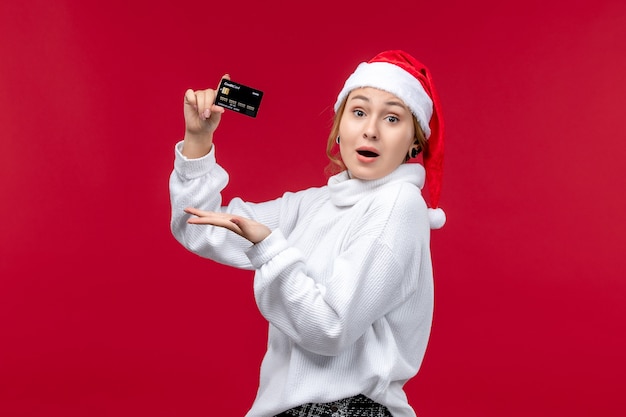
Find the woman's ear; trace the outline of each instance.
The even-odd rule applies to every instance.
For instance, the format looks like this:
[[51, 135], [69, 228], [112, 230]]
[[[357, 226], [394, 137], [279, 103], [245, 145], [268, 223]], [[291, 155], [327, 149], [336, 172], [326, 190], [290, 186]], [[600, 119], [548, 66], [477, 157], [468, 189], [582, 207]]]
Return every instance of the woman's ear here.
[[410, 151], [410, 158], [416, 158], [417, 156], [421, 151], [422, 150], [418, 140], [416, 139]]

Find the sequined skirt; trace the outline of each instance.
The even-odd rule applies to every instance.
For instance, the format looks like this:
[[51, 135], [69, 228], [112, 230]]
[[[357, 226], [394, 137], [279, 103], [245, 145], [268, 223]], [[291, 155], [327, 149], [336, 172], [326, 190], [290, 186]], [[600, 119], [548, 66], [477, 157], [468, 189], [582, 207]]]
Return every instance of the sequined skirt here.
[[388, 409], [384, 406], [374, 401], [363, 395], [355, 396], [328, 403], [309, 403], [301, 405], [283, 412], [274, 417], [392, 417]]

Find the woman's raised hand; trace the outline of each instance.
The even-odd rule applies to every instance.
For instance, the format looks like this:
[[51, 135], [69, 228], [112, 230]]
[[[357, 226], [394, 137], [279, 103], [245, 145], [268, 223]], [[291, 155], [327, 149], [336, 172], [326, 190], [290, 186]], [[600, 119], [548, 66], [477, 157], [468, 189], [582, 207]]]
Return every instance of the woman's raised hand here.
[[[198, 158], [207, 154], [212, 149], [213, 135], [219, 124], [223, 113], [224, 113], [224, 108], [214, 104], [217, 91], [213, 89], [197, 90], [188, 89], [185, 93], [184, 100], [185, 135], [182, 153], [188, 158]], [[226, 74], [221, 79], [230, 79], [230, 75]]]
[[272, 231], [266, 226], [253, 220], [247, 218], [226, 213], [213, 212], [209, 211], [205, 211], [193, 208], [186, 208], [185, 212], [196, 216], [188, 219], [188, 224], [211, 225], [225, 228], [234, 232], [255, 244], [265, 239]]

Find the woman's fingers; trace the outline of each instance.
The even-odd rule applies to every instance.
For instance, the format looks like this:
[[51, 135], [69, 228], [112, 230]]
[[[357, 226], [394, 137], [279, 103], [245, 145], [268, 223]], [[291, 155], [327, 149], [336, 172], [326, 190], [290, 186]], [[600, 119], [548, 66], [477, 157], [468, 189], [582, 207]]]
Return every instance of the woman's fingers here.
[[188, 221], [189, 223], [202, 224], [224, 223], [227, 222], [232, 215], [228, 214], [201, 210], [193, 208], [188, 208], [184, 211], [197, 217], [191, 217]]
[[241, 235], [242, 232], [240, 227], [235, 223], [231, 221], [234, 216], [230, 214], [204, 211], [192, 208], [187, 208], [186, 212], [195, 216], [188, 219], [188, 224], [210, 225], [222, 227], [226, 228], [236, 233]]
[[209, 89], [195, 92], [198, 106], [198, 114], [200, 118], [205, 120], [210, 118], [211, 112], [211, 107], [213, 104], [215, 97], [215, 90]]
[[195, 108], [197, 108], [197, 103], [196, 96], [194, 90], [190, 89], [187, 89], [184, 96], [185, 100], [185, 104], [191, 106]]
[[193, 208], [186, 208], [184, 211], [195, 216], [188, 219], [188, 224], [209, 225], [222, 227], [232, 231], [245, 238], [253, 243], [257, 243], [263, 240], [271, 233], [270, 229], [266, 226], [253, 220], [243, 217], [225, 213], [206, 211]]

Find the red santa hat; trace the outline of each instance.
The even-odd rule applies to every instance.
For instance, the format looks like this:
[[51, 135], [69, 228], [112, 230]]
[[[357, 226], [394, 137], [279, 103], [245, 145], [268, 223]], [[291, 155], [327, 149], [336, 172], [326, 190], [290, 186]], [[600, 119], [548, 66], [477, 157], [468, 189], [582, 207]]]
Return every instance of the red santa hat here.
[[334, 108], [336, 112], [341, 104], [353, 89], [364, 87], [372, 87], [386, 91], [393, 94], [404, 101], [418, 121], [427, 139], [427, 144], [423, 154], [423, 161], [426, 173], [426, 184], [428, 191], [430, 203], [428, 211], [431, 228], [438, 229], [445, 225], [446, 217], [442, 209], [438, 207], [443, 169], [443, 159], [444, 143], [443, 139], [444, 127], [441, 111], [439, 97], [432, 82], [430, 71], [420, 62], [406, 52], [399, 50], [389, 50], [378, 54], [369, 61], [359, 64], [354, 72], [348, 78], [338, 96]]

